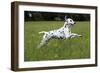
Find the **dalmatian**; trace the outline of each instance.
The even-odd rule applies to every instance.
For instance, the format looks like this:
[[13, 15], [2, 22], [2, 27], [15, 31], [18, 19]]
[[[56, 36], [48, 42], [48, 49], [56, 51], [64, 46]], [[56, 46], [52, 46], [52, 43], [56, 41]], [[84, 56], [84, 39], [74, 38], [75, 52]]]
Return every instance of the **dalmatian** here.
[[39, 45], [38, 44], [38, 48], [40, 48], [44, 45], [50, 41], [48, 40], [55, 39], [65, 39], [77, 37], [79, 37], [83, 36], [75, 33], [71, 33], [71, 27], [76, 23], [72, 20], [74, 19], [69, 18], [68, 19], [66, 15], [65, 17], [65, 21], [64, 24], [61, 28], [54, 30], [49, 31], [47, 32], [48, 31], [43, 31], [39, 32], [39, 34], [43, 33], [44, 34], [42, 39]]

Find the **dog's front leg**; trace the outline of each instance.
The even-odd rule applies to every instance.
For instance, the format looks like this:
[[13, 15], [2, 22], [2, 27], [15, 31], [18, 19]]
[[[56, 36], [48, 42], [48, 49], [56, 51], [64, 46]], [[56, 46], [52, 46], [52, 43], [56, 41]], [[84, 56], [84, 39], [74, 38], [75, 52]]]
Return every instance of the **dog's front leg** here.
[[70, 38], [78, 37], [82, 37], [83, 36], [75, 33], [71, 33]]

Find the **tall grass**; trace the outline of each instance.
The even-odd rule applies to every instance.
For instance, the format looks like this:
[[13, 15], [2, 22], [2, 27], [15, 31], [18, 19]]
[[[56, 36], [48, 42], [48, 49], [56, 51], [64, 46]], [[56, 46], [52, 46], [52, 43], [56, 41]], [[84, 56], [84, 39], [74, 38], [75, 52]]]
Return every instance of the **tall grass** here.
[[40, 42], [42, 39], [43, 34], [38, 34], [38, 32], [43, 31], [49, 31], [55, 29], [57, 29], [63, 26], [63, 22], [61, 21], [35, 21], [33, 22], [25, 22], [24, 29], [24, 60], [27, 61], [34, 61], [49, 60], [55, 60], [70, 59], [81, 59], [90, 58], [90, 23], [88, 21], [80, 22], [76, 22], [76, 23], [72, 28], [72, 32], [75, 33], [83, 35], [81, 36], [83, 37], [79, 37], [70, 39], [62, 40], [55, 39], [48, 41], [50, 42], [41, 48], [39, 50], [37, 47]]

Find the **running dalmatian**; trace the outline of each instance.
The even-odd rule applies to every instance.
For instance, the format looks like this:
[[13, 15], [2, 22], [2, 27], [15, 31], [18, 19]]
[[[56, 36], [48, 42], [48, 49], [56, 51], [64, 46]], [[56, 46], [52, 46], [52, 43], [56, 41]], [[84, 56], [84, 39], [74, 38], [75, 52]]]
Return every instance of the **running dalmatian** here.
[[55, 39], [65, 39], [77, 37], [81, 37], [83, 35], [79, 35], [75, 33], [71, 33], [71, 28], [75, 23], [71, 18], [67, 18], [65, 15], [65, 21], [63, 27], [60, 28], [55, 30], [47, 31], [49, 32], [44, 31], [38, 32], [40, 33], [44, 33], [43, 37], [39, 45], [38, 44], [38, 48], [40, 48], [48, 42], [50, 41], [48, 40]]

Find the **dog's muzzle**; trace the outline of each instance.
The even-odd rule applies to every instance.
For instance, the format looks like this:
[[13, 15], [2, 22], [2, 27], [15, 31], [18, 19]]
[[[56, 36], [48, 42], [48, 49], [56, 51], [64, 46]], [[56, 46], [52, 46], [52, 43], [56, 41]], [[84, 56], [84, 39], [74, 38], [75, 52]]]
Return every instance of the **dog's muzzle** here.
[[72, 26], [77, 23], [75, 22], [72, 24], [71, 23]]

